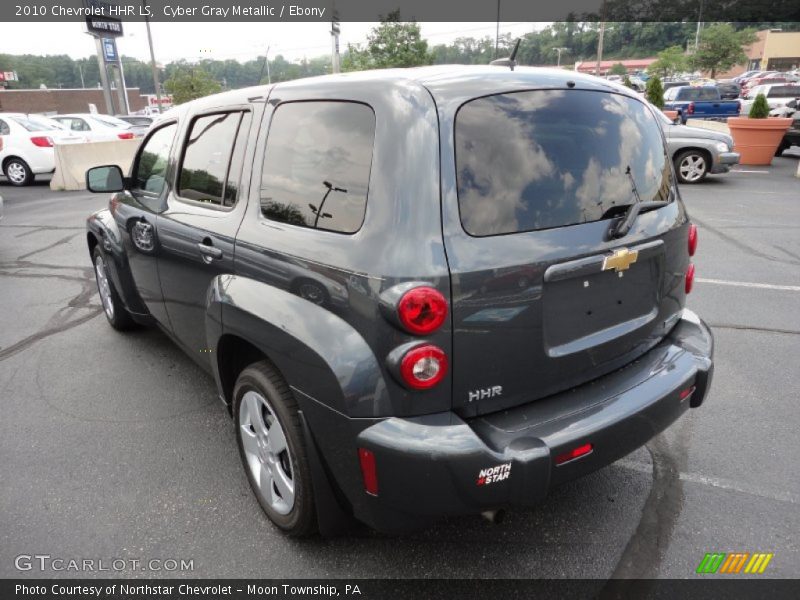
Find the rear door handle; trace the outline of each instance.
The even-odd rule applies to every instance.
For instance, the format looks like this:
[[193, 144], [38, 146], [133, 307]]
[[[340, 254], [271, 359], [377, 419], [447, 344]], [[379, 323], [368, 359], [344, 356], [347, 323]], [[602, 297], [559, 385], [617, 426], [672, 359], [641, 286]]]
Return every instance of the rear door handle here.
[[222, 250], [213, 246], [213, 244], [209, 238], [207, 238], [202, 242], [198, 243], [197, 246], [201, 254], [203, 259], [207, 264], [214, 260], [222, 259], [223, 254]]

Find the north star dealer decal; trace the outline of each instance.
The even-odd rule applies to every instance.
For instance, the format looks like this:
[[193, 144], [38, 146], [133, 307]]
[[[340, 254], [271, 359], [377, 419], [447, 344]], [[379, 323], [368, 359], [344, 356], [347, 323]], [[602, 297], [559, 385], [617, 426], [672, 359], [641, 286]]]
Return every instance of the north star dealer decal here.
[[511, 468], [511, 462], [488, 468], [482, 469], [479, 473], [477, 480], [477, 485], [480, 486], [491, 484], [505, 480], [510, 476]]

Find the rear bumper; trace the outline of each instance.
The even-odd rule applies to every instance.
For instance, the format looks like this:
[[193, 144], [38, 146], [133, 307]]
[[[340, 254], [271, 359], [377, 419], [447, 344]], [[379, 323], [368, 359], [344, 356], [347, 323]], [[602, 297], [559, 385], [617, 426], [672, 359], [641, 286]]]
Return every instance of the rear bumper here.
[[[446, 515], [475, 513], [503, 507], [531, 505], [541, 501], [553, 486], [597, 470], [634, 451], [678, 419], [690, 407], [700, 406], [707, 393], [713, 373], [713, 337], [707, 326], [688, 309], [668, 337], [642, 357], [618, 371], [567, 392], [509, 410], [465, 421], [451, 412], [408, 418], [391, 418], [375, 421], [364, 428], [357, 426], [356, 447], [372, 449], [376, 460], [379, 490], [378, 496], [369, 496], [361, 489], [342, 489], [351, 500], [355, 516], [380, 531], [403, 531]], [[557, 466], [555, 457], [585, 444], [593, 445], [590, 454]], [[351, 448], [353, 459], [357, 462], [355, 449]], [[352, 477], [347, 477], [351, 486], [356, 483]]]

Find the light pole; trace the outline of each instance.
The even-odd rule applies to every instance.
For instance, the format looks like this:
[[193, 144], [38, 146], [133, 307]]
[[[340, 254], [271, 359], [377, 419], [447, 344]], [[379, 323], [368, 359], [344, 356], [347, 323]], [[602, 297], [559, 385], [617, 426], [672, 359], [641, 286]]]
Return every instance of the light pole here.
[[318, 208], [311, 204], [308, 205], [311, 210], [315, 215], [314, 228], [316, 228], [320, 218], [332, 218], [331, 213], [322, 213], [325, 202], [332, 191], [347, 193], [346, 189], [333, 186], [334, 185], [327, 181], [322, 181], [327, 190]]
[[553, 51], [557, 52], [557, 67], [560, 67], [561, 56], [562, 52], [569, 51], [570, 49], [566, 47], [556, 47], [558, 48], [553, 48]]
[[268, 80], [268, 84], [271, 84], [271, 77], [270, 73], [268, 55], [271, 46], [268, 45], [265, 52], [265, 57], [262, 66], [259, 78], [258, 85], [260, 85], [263, 78], [265, 68], [266, 68]]

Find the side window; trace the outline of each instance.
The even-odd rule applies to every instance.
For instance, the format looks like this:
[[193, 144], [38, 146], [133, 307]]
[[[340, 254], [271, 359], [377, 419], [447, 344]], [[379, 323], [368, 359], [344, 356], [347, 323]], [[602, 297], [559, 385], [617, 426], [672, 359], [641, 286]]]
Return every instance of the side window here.
[[0, 119], [0, 135], [10, 135], [10, 129], [8, 125], [4, 120]]
[[[229, 207], [235, 204], [250, 116], [249, 113], [232, 112], [230, 113], [217, 113], [198, 117], [193, 122], [186, 142], [178, 179], [178, 195], [182, 198], [199, 202]], [[246, 117], [246, 124], [242, 117]]]
[[166, 186], [166, 175], [171, 145], [177, 129], [176, 124], [170, 124], [154, 132], [143, 145], [138, 156], [135, 170], [133, 174], [133, 186], [134, 192], [138, 191], [154, 196], [160, 195]]
[[78, 118], [73, 118], [71, 121], [71, 129], [74, 131], [90, 131], [90, 127], [85, 120]]
[[268, 135], [260, 193], [261, 211], [266, 218], [284, 223], [342, 233], [354, 233], [360, 228], [365, 216], [369, 178], [374, 144], [375, 114], [367, 105], [351, 102], [315, 101], [289, 103], [279, 106], [274, 113]]

